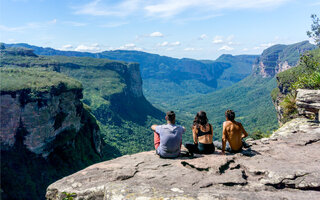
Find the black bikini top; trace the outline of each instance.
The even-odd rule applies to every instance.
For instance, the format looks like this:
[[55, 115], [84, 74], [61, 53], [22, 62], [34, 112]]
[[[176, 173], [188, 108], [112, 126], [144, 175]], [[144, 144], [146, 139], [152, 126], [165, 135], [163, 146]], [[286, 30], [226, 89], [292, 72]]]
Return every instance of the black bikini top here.
[[212, 127], [209, 123], [210, 128], [209, 131], [205, 132], [203, 132], [200, 130], [200, 126], [198, 129], [198, 133], [197, 136], [199, 137], [205, 135], [210, 135], [212, 131]]

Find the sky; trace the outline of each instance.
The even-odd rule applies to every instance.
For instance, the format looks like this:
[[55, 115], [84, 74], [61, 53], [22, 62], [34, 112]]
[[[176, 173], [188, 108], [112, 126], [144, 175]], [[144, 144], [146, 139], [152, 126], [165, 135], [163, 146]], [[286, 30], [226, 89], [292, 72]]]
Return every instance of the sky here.
[[290, 44], [310, 39], [305, 35], [312, 23], [310, 15], [315, 14], [320, 15], [320, 0], [0, 0], [0, 41], [6, 43], [24, 43], [44, 47], [49, 47], [61, 50], [69, 50], [91, 52], [99, 52], [107, 50], [136, 50], [179, 58], [209, 59], [214, 60], [222, 54], [238, 55], [243, 54], [261, 54], [263, 50], [275, 44]]

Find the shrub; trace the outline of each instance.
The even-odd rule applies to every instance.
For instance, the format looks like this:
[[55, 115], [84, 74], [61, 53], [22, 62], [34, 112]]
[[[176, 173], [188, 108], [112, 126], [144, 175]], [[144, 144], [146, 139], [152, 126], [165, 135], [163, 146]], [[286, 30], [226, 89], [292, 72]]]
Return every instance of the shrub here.
[[280, 104], [280, 105], [283, 109], [283, 115], [285, 118], [289, 117], [289, 116], [294, 114], [297, 113], [296, 98], [296, 93], [294, 92], [292, 93], [290, 93], [286, 95], [284, 99]]

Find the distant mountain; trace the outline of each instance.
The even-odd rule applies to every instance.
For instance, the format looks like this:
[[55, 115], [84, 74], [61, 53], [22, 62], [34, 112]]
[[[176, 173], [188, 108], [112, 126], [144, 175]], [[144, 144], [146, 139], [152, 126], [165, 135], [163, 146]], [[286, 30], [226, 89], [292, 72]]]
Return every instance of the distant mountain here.
[[231, 65], [231, 67], [225, 70], [219, 78], [218, 81], [218, 88], [222, 88], [228, 86], [229, 86], [240, 81], [252, 73], [252, 65], [259, 56], [257, 55], [243, 55], [233, 56], [229, 54], [223, 54], [215, 61], [220, 62], [227, 63]]
[[256, 61], [254, 64], [254, 73], [260, 75], [264, 77], [274, 77], [278, 73], [286, 70], [296, 66], [298, 62], [301, 55], [306, 51], [312, 50], [316, 48], [316, 46], [309, 43], [308, 41], [301, 42], [289, 45], [284, 45], [280, 44], [272, 46], [264, 50], [260, 57]]
[[193, 94], [205, 94], [231, 85], [247, 77], [251, 73], [253, 61], [259, 56], [251, 55], [243, 55], [239, 56], [223, 55], [215, 61], [204, 61], [185, 58], [179, 59], [138, 51], [128, 51], [122, 50], [110, 51], [106, 51], [99, 53], [92, 53], [69, 51], [61, 51], [50, 48], [44, 48], [21, 43], [19, 44], [7, 44], [4, 46], [19, 47], [24, 47], [34, 49], [35, 54], [40, 55], [58, 55], [83, 57], [106, 58], [114, 60], [130, 62], [136, 62], [140, 64], [141, 75], [144, 83], [143, 88], [144, 93], [149, 101], [161, 107], [166, 107], [166, 100], [172, 98]]
[[74, 78], [83, 84], [83, 102], [88, 106], [98, 122], [101, 132], [106, 143], [119, 149], [120, 153], [115, 156], [138, 152], [145, 150], [149, 150], [153, 148], [153, 136], [149, 126], [153, 123], [159, 123], [164, 114], [159, 110], [152, 106], [145, 98], [142, 91], [142, 82], [138, 63], [130, 63], [108, 60], [110, 59], [99, 59], [87, 57], [46, 56], [38, 56], [29, 51], [9, 48], [5, 50], [6, 54], [1, 54], [1, 60], [0, 67], [15, 67], [33, 68], [33, 67], [56, 71], [60, 72]]
[[[209, 121], [213, 126], [214, 138], [220, 140], [222, 132], [222, 125], [225, 120], [224, 112], [229, 109], [235, 110], [236, 116], [236, 120], [241, 122], [250, 135], [259, 131], [266, 133], [270, 133], [278, 127], [276, 112], [271, 100], [270, 93], [276, 86], [276, 82], [275, 78], [264, 78], [257, 76], [250, 75], [239, 82], [232, 85], [232, 86], [206, 94], [200, 95], [190, 95], [186, 96], [175, 105], [173, 101], [166, 102], [170, 105], [174, 105], [173, 109], [177, 110], [179, 115], [183, 118], [186, 127], [190, 127], [193, 119], [198, 111], [202, 110], [206, 111]], [[190, 133], [189, 140], [193, 141]]]
[[[290, 45], [275, 45], [265, 50], [260, 57], [255, 60], [253, 67], [253, 71], [251, 75], [236, 83], [229, 87], [203, 95], [189, 95], [184, 97], [178, 104], [174, 104], [174, 100], [166, 102], [169, 105], [175, 105], [174, 109], [178, 110], [181, 115], [184, 115], [185, 122], [187, 126], [199, 110], [205, 110], [210, 121], [213, 125], [216, 139], [221, 138], [222, 123], [225, 119], [224, 115], [224, 111], [228, 109], [236, 110], [237, 120], [242, 122], [249, 133], [254, 133], [261, 130], [264, 133], [272, 131], [278, 127], [277, 120], [277, 114], [272, 102], [270, 94], [272, 89], [276, 87], [276, 79], [274, 76], [278, 73], [294, 66], [298, 63], [301, 54], [317, 47], [306, 41]], [[223, 55], [216, 61], [229, 62], [237, 66], [236, 61], [232, 59], [235, 56], [227, 55]], [[290, 74], [294, 69], [281, 73], [281, 75]], [[230, 67], [224, 71], [225, 75], [230, 69], [234, 69], [237, 67]], [[280, 81], [285, 83], [287, 81]]]

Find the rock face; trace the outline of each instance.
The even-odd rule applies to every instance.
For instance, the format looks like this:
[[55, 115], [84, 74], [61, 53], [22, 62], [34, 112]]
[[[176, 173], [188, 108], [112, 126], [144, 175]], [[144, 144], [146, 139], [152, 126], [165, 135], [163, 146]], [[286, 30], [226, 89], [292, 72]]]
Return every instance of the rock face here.
[[302, 42], [290, 45], [275, 45], [270, 47], [263, 51], [261, 55], [255, 62], [253, 66], [253, 73], [260, 76], [265, 77], [273, 77], [277, 74], [281, 72], [291, 68], [297, 64], [299, 60], [301, 54], [306, 51], [311, 50], [315, 48], [315, 46], [311, 44], [307, 41]]
[[310, 122], [306, 119], [299, 118], [287, 123], [270, 137], [255, 141], [250, 141], [251, 147], [239, 154], [231, 154], [224, 156], [217, 153], [210, 155], [197, 155], [193, 158], [182, 157], [175, 159], [160, 159], [153, 151], [124, 156], [113, 160], [100, 163], [91, 166], [70, 176], [64, 178], [50, 185], [47, 190], [46, 196], [47, 200], [56, 200], [65, 198], [63, 192], [74, 193], [75, 199], [196, 199], [320, 199], [320, 162], [319, 158], [320, 148], [320, 128], [318, 123]]
[[[17, 90], [5, 90], [5, 88], [1, 88], [0, 93], [0, 114], [1, 122], [0, 127], [1, 161], [1, 199], [21, 199], [32, 200], [43, 199], [44, 193], [47, 186], [54, 181], [62, 177], [70, 174], [92, 164], [103, 160], [102, 148], [105, 152], [106, 148], [101, 139], [99, 126], [94, 118], [84, 106], [80, 100], [82, 97], [82, 87], [67, 89], [65, 80], [61, 79], [60, 85], [55, 85], [48, 89], [43, 89], [35, 90], [32, 88]], [[5, 74], [5, 70], [0, 72]], [[58, 78], [58, 73], [54, 74]], [[113, 148], [109, 148], [111, 152]]]
[[128, 66], [128, 71], [130, 79], [129, 80], [129, 89], [133, 96], [139, 98], [143, 96], [142, 87], [142, 79], [140, 73], [140, 68], [138, 63], [130, 63]]
[[302, 89], [298, 89], [297, 94], [296, 100], [296, 104], [298, 108], [298, 111], [300, 115], [308, 116], [311, 114], [315, 114], [318, 121], [319, 121], [320, 101], [320, 90], [312, 90]]
[[[290, 118], [295, 118], [299, 116], [303, 116], [308, 118], [312, 118], [318, 120], [319, 120], [320, 100], [320, 90], [300, 89], [298, 89], [297, 92], [296, 96], [295, 103], [297, 107], [297, 113], [290, 116]], [[277, 115], [278, 121], [280, 126], [282, 126], [285, 120], [283, 108], [280, 104], [284, 100], [285, 96], [288, 92], [287, 90], [282, 91], [280, 86], [276, 99], [273, 100], [277, 113]]]
[[[26, 91], [19, 91], [9, 94], [4, 94], [0, 96], [1, 108], [0, 116], [1, 118], [0, 134], [1, 142], [1, 147], [6, 150], [13, 147], [18, 129], [24, 129], [28, 132], [25, 137], [24, 144], [28, 150], [36, 154], [46, 157], [53, 149], [48, 148], [48, 145], [61, 133], [72, 130], [78, 132], [81, 126], [80, 118], [81, 120], [82, 104], [79, 98], [82, 98], [82, 93], [81, 89], [76, 91], [65, 91], [58, 94], [50, 93], [39, 93], [37, 98], [32, 98], [32, 95]], [[95, 149], [100, 153], [100, 144], [98, 143]]]

